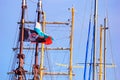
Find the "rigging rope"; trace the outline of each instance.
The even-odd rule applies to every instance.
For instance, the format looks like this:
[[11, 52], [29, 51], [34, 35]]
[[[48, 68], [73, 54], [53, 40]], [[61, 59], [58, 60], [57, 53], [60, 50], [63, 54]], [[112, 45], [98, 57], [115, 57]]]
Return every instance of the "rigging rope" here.
[[[82, 26], [80, 30], [81, 34], [80, 32], [80, 38], [81, 36], [80, 41], [81, 41], [83, 36], [82, 37], [82, 32], [85, 24], [84, 24], [86, 16], [87, 3], [87, 0], [85, 0], [85, 4], [83, 14], [83, 16], [82, 20], [83, 18], [82, 22]], [[79, 42], [80, 46], [77, 47], [80, 47], [81, 46], [81, 43], [80, 44]]]
[[[110, 29], [108, 29], [109, 33], [108, 31], [109, 35], [108, 37], [109, 37], [108, 41], [109, 39], [110, 48], [110, 52], [112, 60], [112, 64], [116, 64], [115, 63], [113, 56], [113, 49], [112, 45], [111, 36]], [[115, 75], [114, 73], [115, 80], [117, 80], [116, 71], [114, 67], [114, 71]]]
[[[49, 71], [52, 72], [52, 66], [50, 65], [52, 62], [50, 57], [50, 53], [49, 55], [48, 50], [46, 50], [46, 56], [47, 58]], [[53, 76], [51, 74], [50, 79], [53, 80]], [[46, 47], [47, 49], [47, 46]]]
[[[30, 63], [29, 72], [32, 71], [31, 65], [32, 66], [33, 66], [33, 62], [32, 64], [34, 57], [33, 59], [34, 55], [34, 50], [32, 50], [31, 53], [31, 58]], [[29, 74], [28, 77], [29, 78], [32, 76]], [[35, 47], [34, 44], [33, 47]], [[31, 45], [30, 44], [30, 46], [31, 46]], [[30, 47], [29, 46], [29, 48], [30, 48]]]
[[[17, 64], [17, 56], [18, 50], [16, 50], [13, 57], [13, 61], [11, 66], [11, 70], [10, 71], [14, 70]], [[18, 48], [19, 44], [19, 37], [17, 37], [17, 43], [16, 45], [15, 42], [16, 39], [14, 39], [14, 45], [12, 46], [17, 45], [14, 47]], [[13, 75], [9, 75], [9, 79], [13, 79], [14, 75], [13, 73]], [[17, 35], [17, 30], [18, 26], [16, 29], [16, 33]], [[16, 34], [15, 37], [17, 36]], [[16, 65], [15, 66], [15, 64], [16, 64]]]

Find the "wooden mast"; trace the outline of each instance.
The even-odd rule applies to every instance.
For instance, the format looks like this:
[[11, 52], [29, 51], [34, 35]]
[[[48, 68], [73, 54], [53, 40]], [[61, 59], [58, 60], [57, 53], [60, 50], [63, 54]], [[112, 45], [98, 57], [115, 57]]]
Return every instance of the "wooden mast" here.
[[[41, 47], [41, 55], [40, 60], [41, 58], [40, 63], [40, 80], [43, 80], [43, 74], [44, 66], [43, 68], [44, 62], [44, 52], [45, 48], [44, 50], [44, 44], [42, 42]], [[45, 21], [46, 19], [45, 12], [43, 12], [43, 18], [42, 31], [45, 32], [45, 25], [46, 27]]]
[[98, 6], [98, 0], [95, 0], [94, 7], [94, 44], [93, 57], [93, 80], [96, 80], [96, 34], [97, 22], [97, 18], [98, 10], [97, 12]]
[[[33, 80], [39, 80], [39, 73], [38, 75], [39, 71], [38, 58], [38, 54], [39, 46], [39, 42], [36, 42], [35, 55], [35, 64], [33, 66], [33, 73], [34, 75]], [[40, 23], [41, 13], [42, 13], [41, 8], [42, 5], [41, 0], [38, 0], [37, 7], [37, 22]], [[40, 75], [40, 77], [41, 77], [41, 76]]]
[[[24, 29], [25, 15], [25, 9], [27, 8], [26, 1], [27, 0], [22, 0], [22, 14], [21, 18], [20, 31], [20, 51], [18, 52], [20, 52], [17, 57], [19, 60], [18, 64], [18, 68], [15, 70], [14, 71], [17, 76], [18, 76], [18, 80], [22, 80], [26, 79], [25, 74], [26, 71], [25, 71], [23, 67], [25, 55], [23, 53], [23, 47], [24, 33]], [[17, 78], [17, 77], [16, 76], [16, 78]]]
[[[38, 68], [39, 70], [38, 59], [38, 48], [39, 44], [40, 43], [36, 42], [35, 53], [35, 64], [33, 66], [33, 73], [34, 77], [33, 75], [33, 80], [39, 80], [38, 71], [39, 73]], [[37, 17], [37, 22], [40, 22], [40, 10], [37, 9]], [[37, 5], [37, 7], [38, 9], [39, 5]], [[38, 2], [38, 4], [39, 4], [39, 3]]]
[[103, 63], [102, 65], [103, 62], [102, 55], [103, 57], [102, 52], [102, 31], [103, 29], [101, 24], [100, 29], [100, 57], [99, 70], [99, 80], [102, 80], [102, 69], [103, 71], [102, 67], [103, 69]]
[[[103, 80], [101, 79], [106, 80], [106, 29], [108, 29], [107, 24], [107, 18], [104, 18], [104, 27], [103, 29], [101, 24], [100, 31], [100, 57], [99, 70], [99, 80]], [[102, 52], [102, 30], [104, 30], [104, 57], [103, 58], [105, 59], [102, 59], [102, 55], [103, 57]], [[103, 74], [104, 73], [103, 79], [102, 76], [102, 72]], [[102, 67], [103, 68], [103, 72], [102, 71]], [[103, 66], [103, 65], [104, 65], [105, 66]]]
[[71, 28], [70, 43], [70, 57], [69, 70], [69, 80], [72, 80], [73, 73], [72, 70], [72, 66], [73, 54], [73, 39], [74, 35], [73, 37], [74, 29], [74, 7], [72, 7], [72, 11], [71, 9], [72, 15]]

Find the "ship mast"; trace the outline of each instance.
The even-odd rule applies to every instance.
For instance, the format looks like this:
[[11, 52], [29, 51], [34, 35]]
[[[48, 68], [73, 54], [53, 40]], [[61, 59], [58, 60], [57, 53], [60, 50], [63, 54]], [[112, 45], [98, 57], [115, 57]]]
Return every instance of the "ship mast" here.
[[107, 24], [107, 18], [105, 18], [104, 21], [104, 70], [103, 68], [104, 74], [104, 80], [106, 80], [106, 29], [108, 29]]
[[96, 34], [97, 22], [98, 9], [98, 0], [95, 0], [94, 7], [94, 44], [93, 57], [93, 80], [96, 80]]
[[102, 52], [102, 31], [103, 29], [101, 24], [100, 29], [100, 57], [99, 70], [99, 80], [102, 80], [102, 67], [103, 69], [102, 64], [103, 66], [102, 61], [103, 63], [102, 55], [103, 57]]
[[[39, 69], [38, 60], [38, 54], [39, 46], [39, 42], [36, 42], [35, 55], [35, 64], [33, 66], [33, 73], [34, 75], [33, 80], [39, 80], [39, 74], [38, 76], [39, 70], [40, 68], [40, 80], [42, 80], [42, 73], [41, 68], [43, 65], [43, 57], [44, 53], [43, 55], [44, 51], [43, 53], [44, 49], [43, 51], [44, 47], [42, 43], [42, 46], [41, 51], [42, 49], [41, 56], [41, 60], [40, 60], [42, 64], [41, 64]], [[42, 0], [38, 0], [37, 7], [37, 22], [40, 23], [41, 22], [41, 18], [40, 20], [41, 17], [41, 14], [43, 14], [42, 9]]]
[[18, 80], [26, 80], [25, 73], [26, 72], [23, 67], [24, 61], [25, 54], [24, 56], [23, 51], [23, 43], [24, 35], [24, 31], [25, 17], [25, 9], [27, 8], [26, 1], [27, 0], [22, 0], [22, 14], [21, 18], [20, 31], [20, 49], [19, 53], [17, 57], [19, 60], [18, 64], [18, 68], [15, 70], [14, 71], [17, 76], [16, 79], [18, 76]]
[[71, 24], [71, 29], [70, 42], [70, 57], [69, 70], [69, 80], [72, 80], [73, 73], [72, 70], [72, 66], [73, 54], [73, 38], [74, 26], [74, 8], [73, 6], [71, 11], [72, 15], [72, 19]]
[[[40, 64], [40, 70], [39, 71], [40, 75], [40, 79], [38, 80], [43, 80], [43, 74], [44, 66], [43, 68], [44, 62], [44, 52], [45, 48], [44, 50], [44, 44], [42, 42], [41, 47], [41, 51]], [[46, 32], [45, 31], [46, 22], [45, 24], [46, 19], [45, 12], [42, 11], [42, 0], [39, 0], [39, 3], [38, 3], [40, 10], [41, 15], [42, 13], [42, 23], [43, 21], [42, 26], [42, 32]]]

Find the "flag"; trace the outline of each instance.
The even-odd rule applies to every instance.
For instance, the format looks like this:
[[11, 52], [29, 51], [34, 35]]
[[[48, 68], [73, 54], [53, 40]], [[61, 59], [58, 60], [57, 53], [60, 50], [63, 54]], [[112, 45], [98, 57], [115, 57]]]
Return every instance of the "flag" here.
[[42, 32], [41, 28], [41, 24], [38, 22], [36, 22], [34, 30], [38, 35], [44, 37], [45, 34]]
[[45, 42], [42, 42], [47, 45], [53, 44], [52, 43], [52, 39], [53, 41], [52, 37], [48, 36], [49, 37], [45, 38]]
[[[35, 31], [27, 28], [24, 28], [24, 37], [23, 41], [26, 42], [36, 42], [40, 43], [45, 42], [45, 38], [44, 37], [40, 37]], [[20, 42], [21, 33], [20, 31], [20, 35], [19, 40]]]
[[48, 34], [43, 33], [41, 29], [41, 24], [38, 22], [36, 22], [34, 30], [40, 37], [44, 37], [45, 41], [46, 42], [42, 42], [47, 45], [53, 44], [52, 43], [53, 38], [52, 37], [47, 35]]

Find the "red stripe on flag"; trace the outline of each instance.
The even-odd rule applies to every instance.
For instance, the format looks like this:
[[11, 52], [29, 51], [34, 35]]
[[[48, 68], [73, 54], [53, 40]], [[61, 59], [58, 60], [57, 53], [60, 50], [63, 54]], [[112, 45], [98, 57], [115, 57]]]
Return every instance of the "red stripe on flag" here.
[[47, 45], [53, 44], [52, 43], [52, 39], [49, 35], [48, 38], [45, 39], [45, 42], [42, 42]]

